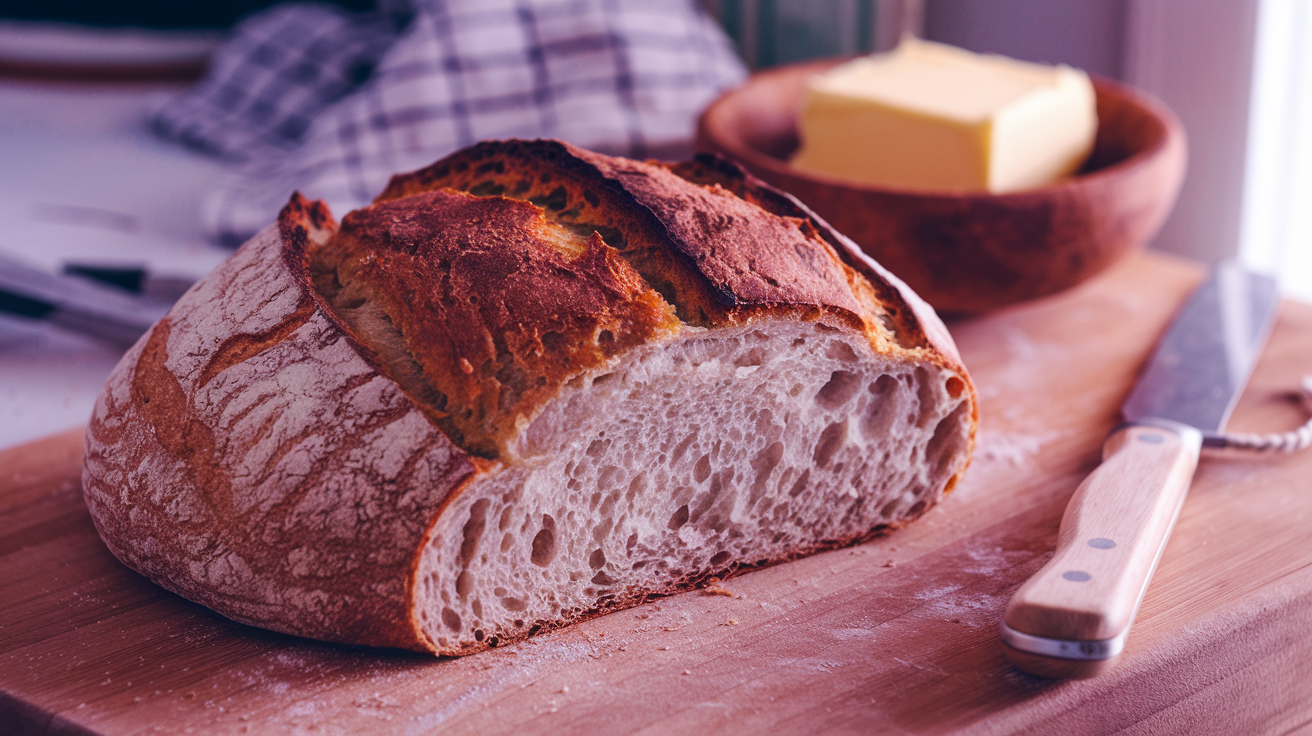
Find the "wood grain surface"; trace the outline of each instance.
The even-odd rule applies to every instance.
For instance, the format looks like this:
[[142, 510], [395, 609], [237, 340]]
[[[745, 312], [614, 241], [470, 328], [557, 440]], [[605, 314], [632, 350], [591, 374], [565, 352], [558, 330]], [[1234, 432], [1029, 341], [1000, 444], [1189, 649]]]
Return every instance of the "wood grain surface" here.
[[[1021, 674], [1004, 660], [996, 628], [1010, 595], [1051, 556], [1065, 502], [1097, 463], [1102, 442], [1151, 346], [1202, 273], [1196, 266], [1154, 255], [1139, 255], [1066, 294], [951, 326], [982, 394], [982, 427], [977, 457], [961, 488], [921, 520], [890, 537], [726, 580], [721, 591], [700, 591], [660, 600], [488, 653], [453, 660], [321, 644], [240, 626], [158, 588], [121, 566], [100, 543], [79, 496], [80, 435], [67, 433], [0, 454], [0, 732], [103, 733], [896, 733], [1043, 733], [1246, 734], [1308, 731], [1312, 714], [1312, 452], [1288, 456], [1205, 455], [1118, 666], [1092, 680], [1057, 682]], [[1306, 418], [1289, 394], [1312, 364], [1312, 306], [1284, 304], [1272, 340], [1232, 421], [1235, 430], [1287, 430]]]

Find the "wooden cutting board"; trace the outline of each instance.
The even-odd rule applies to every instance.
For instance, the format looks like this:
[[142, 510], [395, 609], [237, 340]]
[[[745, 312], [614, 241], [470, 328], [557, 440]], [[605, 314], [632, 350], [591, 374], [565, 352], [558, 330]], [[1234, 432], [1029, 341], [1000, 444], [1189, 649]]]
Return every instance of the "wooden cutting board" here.
[[[724, 584], [733, 596], [696, 592], [668, 598], [483, 654], [450, 660], [321, 644], [244, 627], [170, 594], [122, 567], [99, 542], [79, 495], [81, 433], [62, 434], [0, 455], [0, 732], [104, 733], [596, 733], [906, 733], [981, 732], [1286, 733], [1312, 724], [1312, 455], [1205, 458], [1119, 666], [1099, 679], [1070, 682], [1046, 681], [1016, 672], [1003, 659], [995, 628], [1010, 594], [1049, 557], [1065, 501], [1097, 461], [1101, 440], [1117, 419], [1117, 408], [1161, 331], [1202, 274], [1197, 265], [1144, 254], [1070, 293], [994, 315], [951, 325], [983, 399], [979, 449], [964, 484], [949, 498], [909, 529], [870, 543], [743, 575]], [[1231, 427], [1240, 430], [1287, 430], [1307, 418], [1288, 394], [1312, 363], [1312, 306], [1287, 303]]]

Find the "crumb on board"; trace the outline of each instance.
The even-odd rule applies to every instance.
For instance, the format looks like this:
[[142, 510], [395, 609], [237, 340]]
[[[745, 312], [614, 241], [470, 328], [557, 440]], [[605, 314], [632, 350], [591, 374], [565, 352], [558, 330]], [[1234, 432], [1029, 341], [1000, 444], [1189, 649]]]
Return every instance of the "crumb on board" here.
[[739, 597], [730, 590], [720, 585], [720, 579], [713, 576], [707, 579], [707, 585], [702, 589], [704, 594], [709, 595], [719, 595], [734, 598]]

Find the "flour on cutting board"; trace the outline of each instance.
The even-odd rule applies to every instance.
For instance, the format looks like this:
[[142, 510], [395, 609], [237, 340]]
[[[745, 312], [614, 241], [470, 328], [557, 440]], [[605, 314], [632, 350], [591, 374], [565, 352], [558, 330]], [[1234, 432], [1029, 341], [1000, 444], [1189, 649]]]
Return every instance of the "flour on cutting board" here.
[[1068, 351], [1060, 345], [1034, 339], [1019, 326], [1003, 322], [997, 326], [998, 343], [1004, 346], [1007, 359], [1002, 369], [994, 372], [989, 380], [978, 385], [981, 400], [989, 404], [983, 413], [975, 457], [981, 461], [998, 461], [1017, 466], [1025, 466], [1045, 445], [1070, 433], [1066, 430], [1047, 429], [1028, 420], [1031, 413], [1014, 401], [1003, 402], [1009, 397], [1031, 395], [1060, 372], [1052, 370]]
[[1070, 433], [1065, 430], [1051, 430], [1032, 433], [1010, 432], [991, 432], [985, 427], [980, 431], [976, 453], [976, 457], [980, 460], [1000, 461], [1019, 466], [1027, 465], [1031, 457], [1037, 454], [1043, 446]]
[[980, 382], [977, 386], [981, 400], [1002, 399], [1042, 394], [1042, 388], [1063, 381], [1071, 362], [1081, 360], [1079, 354], [1064, 343], [1032, 336], [1015, 323], [999, 322], [990, 334], [989, 344], [1001, 346], [1005, 361], [987, 371], [988, 379]]

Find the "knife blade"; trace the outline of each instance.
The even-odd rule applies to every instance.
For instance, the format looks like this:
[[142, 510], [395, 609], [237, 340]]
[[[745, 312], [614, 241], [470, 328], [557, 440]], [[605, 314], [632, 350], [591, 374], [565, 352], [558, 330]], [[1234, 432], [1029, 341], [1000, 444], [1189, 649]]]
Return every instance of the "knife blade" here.
[[1272, 327], [1279, 300], [1274, 280], [1227, 261], [1218, 264], [1187, 302], [1163, 336], [1121, 410], [1126, 422], [1114, 428], [1104, 444], [1102, 464], [1078, 486], [1062, 518], [1054, 557], [1013, 595], [999, 628], [1007, 657], [1021, 669], [1045, 677], [1090, 677], [1106, 669], [1123, 650], [1131, 626], [1189, 488], [1202, 446], [1222, 433]]
[[86, 279], [47, 273], [0, 255], [0, 311], [32, 319], [38, 319], [124, 347], [130, 346], [169, 310], [170, 302], [136, 296], [123, 290], [99, 285]]

